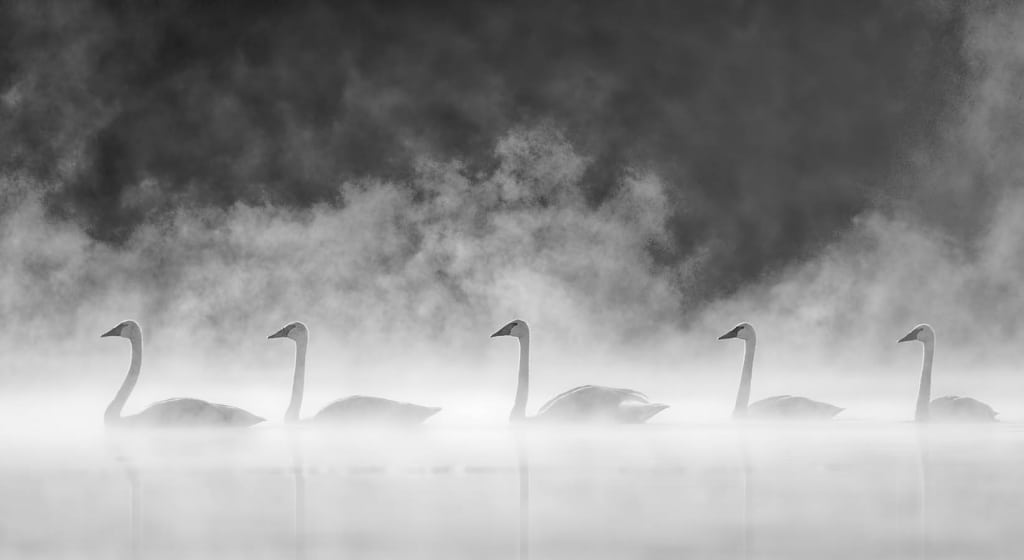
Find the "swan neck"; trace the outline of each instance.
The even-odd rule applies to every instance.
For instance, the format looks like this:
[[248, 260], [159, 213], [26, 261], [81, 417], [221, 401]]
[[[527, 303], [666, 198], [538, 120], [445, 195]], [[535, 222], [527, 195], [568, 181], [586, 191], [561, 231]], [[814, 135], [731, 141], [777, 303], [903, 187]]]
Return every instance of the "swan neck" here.
[[115, 422], [120, 419], [125, 404], [136, 384], [141, 370], [142, 354], [142, 350], [143, 344], [141, 334], [135, 334], [129, 338], [131, 345], [131, 360], [128, 372], [120, 388], [106, 410], [104, 416], [104, 421], [107, 423]]
[[308, 339], [296, 340], [296, 359], [293, 380], [292, 392], [290, 402], [284, 418], [285, 422], [295, 422], [299, 420], [301, 406], [304, 393], [305, 363], [308, 344]]
[[929, 416], [929, 412], [931, 388], [932, 368], [934, 353], [934, 341], [925, 341], [924, 347], [920, 385], [916, 408], [915, 419], [918, 421], [927, 421]]
[[752, 369], [754, 356], [756, 347], [756, 339], [745, 340], [745, 350], [740, 383], [736, 399], [733, 415], [735, 417], [745, 417], [747, 412], [751, 388]]
[[529, 362], [530, 340], [528, 334], [520, 339], [520, 351], [517, 390], [513, 407], [510, 416], [510, 421], [515, 421], [524, 420], [528, 396], [529, 386]]

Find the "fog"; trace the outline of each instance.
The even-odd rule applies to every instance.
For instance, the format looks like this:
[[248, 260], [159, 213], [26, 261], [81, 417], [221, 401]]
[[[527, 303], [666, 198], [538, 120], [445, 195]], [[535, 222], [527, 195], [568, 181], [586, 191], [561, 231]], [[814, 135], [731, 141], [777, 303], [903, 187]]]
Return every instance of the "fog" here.
[[[630, 10], [579, 2], [426, 7], [403, 3], [252, 5], [53, 1], [0, 3], [0, 315], [0, 518], [2, 555], [24, 558], [491, 557], [909, 558], [1014, 557], [1020, 513], [1016, 479], [1024, 401], [1019, 359], [1024, 328], [1024, 169], [1019, 158], [1024, 11], [1001, 2], [807, 3], [732, 2], [656, 3]], [[633, 388], [672, 406], [643, 427], [511, 431], [506, 425], [516, 385], [516, 342], [488, 336], [515, 317], [529, 321], [533, 339], [529, 413], [566, 388], [588, 383]], [[126, 318], [139, 321], [146, 335], [142, 374], [126, 413], [167, 397], [187, 396], [236, 405], [270, 420], [249, 432], [120, 435], [103, 429], [102, 412], [128, 370], [128, 344], [100, 335]], [[295, 347], [266, 336], [297, 319], [311, 329], [303, 417], [344, 395], [368, 394], [444, 408], [419, 430], [389, 432], [289, 430], [280, 425], [291, 387]], [[830, 425], [742, 427], [729, 421], [739, 378], [743, 344], [716, 338], [742, 320], [759, 330], [752, 397], [802, 394], [846, 408]], [[921, 347], [895, 341], [923, 321], [938, 332], [932, 395], [971, 395], [999, 410], [1000, 425], [925, 429], [910, 423], [920, 377]]]
[[[488, 75], [512, 91], [536, 91], [509, 60], [490, 60], [474, 81], [456, 66], [441, 71], [466, 85], [456, 96], [461, 111], [483, 102], [477, 116], [462, 113], [479, 140], [468, 143], [424, 101], [405, 96], [417, 83], [416, 50], [404, 40], [365, 36], [357, 46], [314, 25], [315, 2], [284, 17], [281, 29], [258, 27], [276, 14], [252, 9], [224, 37], [263, 34], [276, 55], [257, 59], [244, 39], [238, 52], [208, 36], [206, 23], [189, 30], [178, 27], [180, 17], [219, 22], [222, 15], [183, 5], [161, 11], [113, 10], [101, 3], [70, 12], [63, 3], [14, 3], [5, 10], [13, 27], [3, 108], [8, 117], [0, 233], [0, 315], [17, 327], [1, 340], [6, 410], [42, 423], [79, 423], [112, 393], [127, 363], [123, 345], [95, 338], [125, 317], [139, 320], [148, 336], [143, 381], [128, 407], [174, 393], [228, 400], [277, 418], [289, 380], [291, 348], [264, 339], [288, 320], [302, 320], [311, 327], [309, 408], [342, 394], [373, 393], [437, 403], [453, 423], [500, 421], [511, 397], [514, 350], [486, 335], [515, 316], [529, 320], [535, 333], [535, 400], [584, 381], [636, 387], [673, 406], [663, 419], [725, 418], [736, 381], [740, 348], [713, 339], [742, 319], [756, 324], [762, 340], [753, 395], [795, 391], [842, 404], [854, 418], [904, 418], [916, 383], [917, 350], [893, 344], [911, 325], [928, 320], [938, 331], [937, 391], [974, 392], [1012, 419], [1021, 391], [1014, 375], [1021, 295], [1014, 288], [1022, 270], [1020, 173], [1014, 148], [1021, 57], [1011, 38], [1021, 15], [1010, 6], [979, 4], [960, 10], [938, 4], [864, 10], [866, 30], [837, 32], [825, 51], [847, 52], [846, 74], [828, 74], [803, 44], [787, 49], [769, 29], [782, 15], [766, 4], [709, 12], [720, 27], [695, 27], [680, 56], [714, 45], [710, 60], [754, 69], [740, 54], [759, 44], [781, 70], [750, 91], [730, 72], [693, 90], [683, 86], [689, 75], [713, 76], [694, 61], [662, 81], [636, 81], [639, 107], [673, 97], [718, 119], [690, 129], [667, 108], [645, 110], [619, 128], [580, 124], [623, 111], [620, 99], [588, 107], [556, 103], [557, 94], [579, 91], [542, 72], [537, 79], [548, 87], [526, 113], [516, 113], [519, 101], [486, 105]], [[246, 128], [257, 121], [229, 109], [271, 68], [282, 71], [278, 135]], [[540, 63], [540, 68], [592, 68], [595, 100], [622, 89], [620, 60], [597, 58], [584, 44], [569, 43], [578, 60]], [[301, 113], [329, 95], [333, 84], [348, 97], [345, 111], [363, 110], [373, 119], [362, 127], [341, 119], [332, 134]], [[757, 121], [774, 86], [787, 104], [801, 91], [815, 101], [787, 138], [785, 121]], [[287, 57], [327, 64], [327, 45], [364, 57], [378, 44], [390, 44], [394, 55], [345, 62], [300, 94], [312, 73]], [[643, 58], [652, 48], [627, 30], [609, 31], [610, 10], [596, 10], [585, 19], [595, 32], [617, 35], [624, 60]], [[712, 133], [714, 145], [736, 155], [734, 176], [707, 174], [707, 153], [693, 142]], [[799, 38], [844, 28], [825, 14], [808, 9], [805, 22], [781, 18]], [[121, 19], [176, 39], [172, 44], [125, 33], [113, 22]], [[219, 120], [161, 127], [183, 111], [216, 111]], [[458, 40], [436, 37], [426, 42], [438, 57], [472, 58], [468, 51], [448, 49]], [[395, 137], [352, 153], [347, 142], [390, 127]], [[411, 27], [408, 9], [379, 15], [418, 37], [434, 24]], [[404, 111], [451, 135], [429, 136], [395, 118]], [[466, 41], [502, 41], [471, 26], [455, 35]], [[295, 44], [283, 37], [293, 28], [307, 28], [312, 44]], [[660, 7], [643, 21], [685, 16]], [[476, 23], [515, 20], [472, 11]], [[759, 151], [789, 143], [797, 155]], [[380, 63], [403, 70], [387, 83]], [[83, 82], [56, 82], [73, 67]], [[540, 41], [555, 41], [557, 26], [539, 32]], [[236, 72], [220, 78], [204, 73], [223, 66]], [[161, 67], [144, 52], [178, 63]], [[900, 71], [907, 88], [889, 89]], [[854, 82], [865, 87], [856, 97], [846, 91]], [[891, 48], [876, 52], [868, 38]], [[619, 149], [627, 139], [641, 150]]]
[[[1020, 244], [1024, 197], [1009, 190], [994, 208], [990, 225], [966, 247], [935, 227], [874, 212], [857, 217], [847, 232], [808, 261], [791, 265], [724, 298], [695, 307], [686, 304], [686, 277], [701, 273], [701, 256], [667, 269], [654, 266], [642, 248], [665, 239], [662, 183], [650, 174], [631, 177], [617, 196], [590, 210], [577, 195], [584, 162], [552, 128], [514, 132], [498, 148], [504, 164], [484, 181], [472, 182], [453, 164], [422, 163], [423, 201], [384, 183], [346, 183], [338, 189], [345, 207], [316, 206], [304, 211], [238, 204], [227, 210], [184, 211], [137, 231], [125, 245], [115, 248], [93, 240], [74, 226], [47, 218], [29, 182], [9, 180], [16, 202], [5, 215], [3, 240], [5, 313], [18, 328], [4, 342], [7, 397], [15, 407], [81, 406], [98, 410], [118, 384], [127, 366], [127, 345], [97, 337], [123, 318], [137, 318], [147, 333], [143, 382], [132, 403], [178, 394], [231, 399], [269, 417], [281, 416], [289, 387], [293, 347], [265, 337], [289, 320], [304, 320], [311, 328], [309, 408], [343, 394], [402, 390], [387, 396], [433, 402], [466, 421], [501, 419], [510, 405], [516, 356], [513, 345], [486, 337], [509, 318], [528, 318], [535, 332], [535, 400], [583, 382], [639, 387], [658, 399], [702, 412], [677, 412], [678, 417], [726, 417], [737, 378], [741, 347], [713, 339], [742, 319], [758, 325], [761, 341], [754, 395], [798, 390], [845, 404], [856, 417], [871, 418], [848, 404], [910, 403], [916, 387], [920, 349], [894, 344], [915, 323], [928, 320], [939, 330], [938, 388], [978, 393], [1012, 418], [1016, 384], [1014, 372], [1021, 295], [1012, 287], [1024, 264]], [[542, 207], [533, 202], [541, 196], [553, 201]]]

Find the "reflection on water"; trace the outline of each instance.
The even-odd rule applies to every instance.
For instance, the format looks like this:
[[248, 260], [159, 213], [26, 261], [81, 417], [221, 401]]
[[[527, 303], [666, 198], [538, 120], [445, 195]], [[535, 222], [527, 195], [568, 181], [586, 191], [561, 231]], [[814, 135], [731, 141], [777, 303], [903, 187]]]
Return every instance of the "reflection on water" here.
[[1014, 425], [920, 428], [912, 424], [863, 425], [838, 423], [818, 426], [634, 426], [606, 430], [418, 429], [405, 432], [321, 433], [270, 428], [241, 432], [194, 434], [103, 434], [71, 438], [4, 438], [0, 466], [0, 558], [446, 558], [788, 558], [1016, 558], [1024, 540], [1018, 525], [1024, 511], [1024, 495], [1018, 465], [1024, 464], [1024, 432]]
[[298, 560], [303, 560], [307, 557], [305, 553], [306, 533], [305, 511], [306, 495], [305, 467], [302, 455], [301, 443], [295, 433], [288, 433], [290, 455], [292, 460], [292, 469], [294, 481], [294, 526], [293, 537], [295, 557]]
[[529, 476], [529, 461], [525, 438], [521, 431], [515, 434], [518, 465], [519, 489], [519, 560], [529, 560], [529, 522], [530, 510], [529, 503], [530, 497]]

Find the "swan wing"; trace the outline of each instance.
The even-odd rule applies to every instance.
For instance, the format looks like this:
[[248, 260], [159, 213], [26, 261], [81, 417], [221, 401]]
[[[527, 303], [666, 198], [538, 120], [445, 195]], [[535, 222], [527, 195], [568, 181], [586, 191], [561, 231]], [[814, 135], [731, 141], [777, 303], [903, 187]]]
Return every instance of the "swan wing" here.
[[641, 423], [668, 407], [663, 404], [651, 403], [643, 393], [631, 389], [586, 385], [568, 390], [556, 396], [543, 405], [536, 415], [537, 419], [560, 421], [589, 421], [600, 420], [623, 423]]
[[172, 398], [155, 403], [137, 414], [121, 418], [121, 423], [137, 426], [162, 427], [241, 427], [250, 426], [264, 421], [265, 419], [233, 406], [218, 404], [191, 398]]
[[793, 395], [779, 395], [765, 398], [750, 404], [748, 408], [752, 408], [756, 407], [761, 408], [767, 408], [779, 406], [779, 403], [793, 398]]
[[929, 407], [929, 418], [938, 421], [981, 421], [986, 422], [995, 421], [998, 414], [991, 406], [970, 397], [947, 396], [933, 399]]
[[782, 395], [763, 399], [749, 405], [747, 414], [751, 417], [766, 419], [829, 419], [845, 409], [830, 404], [803, 397], [788, 395]]
[[309, 420], [316, 422], [331, 423], [371, 423], [394, 424], [418, 424], [440, 411], [440, 407], [428, 407], [410, 403], [396, 401], [383, 398], [357, 395], [340, 399], [326, 406]]
[[648, 402], [648, 397], [641, 392], [629, 389], [590, 385], [586, 385], [573, 388], [563, 392], [552, 398], [540, 408], [538, 415], [543, 414], [559, 403], [570, 401], [583, 401], [596, 402], [605, 401], [617, 405], [626, 400], [634, 400], [642, 402]]

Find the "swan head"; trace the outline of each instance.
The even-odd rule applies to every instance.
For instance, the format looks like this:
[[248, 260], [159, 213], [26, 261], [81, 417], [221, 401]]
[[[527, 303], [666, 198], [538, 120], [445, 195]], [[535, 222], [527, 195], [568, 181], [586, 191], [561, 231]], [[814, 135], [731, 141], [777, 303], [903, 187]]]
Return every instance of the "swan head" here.
[[101, 335], [101, 337], [111, 337], [116, 336], [126, 338], [141, 338], [141, 327], [134, 320], [127, 320], [118, 324], [118, 325]]
[[502, 336], [512, 336], [521, 339], [529, 336], [529, 328], [527, 322], [517, 319], [510, 322], [493, 334], [492, 333], [491, 338]]
[[293, 322], [286, 325], [276, 332], [268, 336], [268, 339], [283, 338], [289, 338], [296, 341], [303, 340], [308, 340], [308, 330], [305, 324], [301, 322]]
[[934, 342], [935, 336], [933, 328], [927, 324], [919, 324], [903, 337], [898, 340], [899, 343], [913, 341], [918, 341], [925, 343]]
[[718, 338], [719, 340], [723, 340], [736, 338], [748, 341], [756, 340], [756, 332], [751, 324], [744, 322], [738, 324], [732, 329], [719, 337]]

